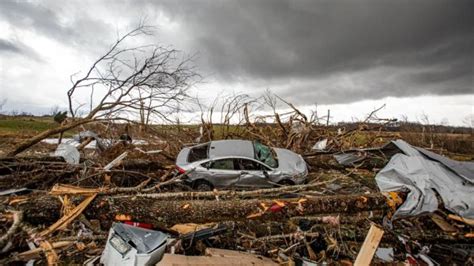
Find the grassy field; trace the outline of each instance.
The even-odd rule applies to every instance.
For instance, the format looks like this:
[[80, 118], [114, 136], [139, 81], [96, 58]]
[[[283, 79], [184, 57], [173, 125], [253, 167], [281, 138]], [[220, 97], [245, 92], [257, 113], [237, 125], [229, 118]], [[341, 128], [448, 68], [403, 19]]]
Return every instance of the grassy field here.
[[21, 134], [33, 134], [38, 133], [51, 128], [55, 127], [57, 124], [54, 122], [52, 117], [18, 117], [0, 116], [0, 134], [16, 134], [20, 133]]

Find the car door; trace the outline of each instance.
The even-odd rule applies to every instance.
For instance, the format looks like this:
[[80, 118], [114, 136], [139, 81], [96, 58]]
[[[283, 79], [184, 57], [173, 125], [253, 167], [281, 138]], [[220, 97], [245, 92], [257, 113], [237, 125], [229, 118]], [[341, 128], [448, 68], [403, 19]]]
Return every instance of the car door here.
[[268, 182], [270, 180], [264, 175], [265, 166], [253, 160], [241, 158], [235, 160], [236, 168], [240, 170], [240, 179], [237, 183], [238, 187], [247, 188], [259, 188], [272, 187], [272, 184]]
[[207, 179], [216, 187], [230, 187], [235, 185], [238, 181], [240, 177], [240, 171], [236, 170], [234, 164], [234, 160], [231, 158], [224, 158], [226, 159], [221, 159], [210, 161], [208, 166], [207, 173]]

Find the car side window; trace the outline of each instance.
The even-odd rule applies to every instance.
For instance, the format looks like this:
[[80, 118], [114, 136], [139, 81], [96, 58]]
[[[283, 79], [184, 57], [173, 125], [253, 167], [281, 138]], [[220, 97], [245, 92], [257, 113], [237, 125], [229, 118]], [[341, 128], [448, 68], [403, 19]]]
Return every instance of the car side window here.
[[214, 161], [210, 164], [210, 168], [212, 169], [227, 170], [234, 170], [234, 163], [233, 159], [223, 159]]
[[245, 170], [254, 171], [261, 170], [264, 168], [262, 168], [263, 166], [256, 162], [251, 160], [243, 159], [237, 159], [238, 165], [239, 166], [238, 169], [241, 170]]
[[188, 158], [188, 162], [194, 162], [208, 158], [208, 154], [209, 144], [205, 144], [207, 145], [203, 145], [192, 148], [189, 152]]
[[272, 170], [268, 167], [260, 163], [256, 163], [259, 165], [261, 171], [262, 170], [266, 171], [270, 171]]

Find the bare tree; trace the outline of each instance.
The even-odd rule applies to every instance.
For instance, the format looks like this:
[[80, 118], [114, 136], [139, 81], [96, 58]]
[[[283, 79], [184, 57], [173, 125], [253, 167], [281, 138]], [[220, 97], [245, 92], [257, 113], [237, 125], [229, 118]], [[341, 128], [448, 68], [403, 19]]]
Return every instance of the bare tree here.
[[0, 100], [0, 111], [1, 111], [7, 102], [7, 99], [2, 99], [4, 100]]
[[[465, 116], [462, 121], [465, 126], [472, 128], [474, 128], [474, 114], [470, 114], [470, 115]], [[472, 129], [471, 132], [472, 134]]]
[[[199, 77], [191, 63], [193, 57], [185, 57], [177, 50], [155, 45], [127, 46], [129, 42], [139, 37], [145, 37], [153, 35], [153, 28], [140, 23], [137, 27], [117, 39], [113, 45], [101, 57], [96, 60], [83, 76], [77, 78], [77, 74], [71, 77], [72, 86], [67, 92], [70, 118], [57, 127], [43, 132], [38, 135], [19, 144], [8, 156], [14, 156], [45, 138], [68, 130], [87, 123], [102, 121], [134, 121], [140, 119], [144, 124], [153, 119], [157, 121], [169, 121], [169, 115], [175, 111], [178, 105], [189, 97], [187, 91], [197, 81]], [[80, 95], [85, 95], [90, 94], [90, 103], [82, 102]], [[86, 108], [88, 113], [82, 115]]]

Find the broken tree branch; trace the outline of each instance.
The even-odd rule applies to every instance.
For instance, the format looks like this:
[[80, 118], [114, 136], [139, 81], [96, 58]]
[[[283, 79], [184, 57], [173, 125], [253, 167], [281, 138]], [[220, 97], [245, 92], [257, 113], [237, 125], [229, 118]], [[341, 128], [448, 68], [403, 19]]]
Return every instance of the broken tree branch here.
[[4, 235], [0, 237], [0, 251], [10, 239], [16, 232], [20, 227], [23, 219], [23, 212], [19, 211], [11, 211], [13, 215], [13, 222], [11, 226], [8, 230]]

